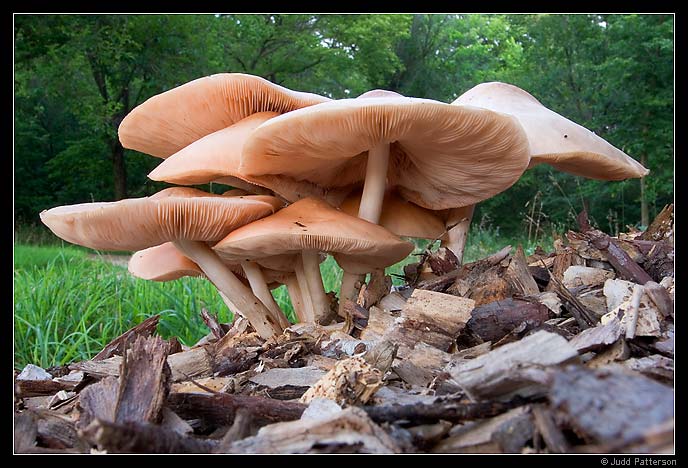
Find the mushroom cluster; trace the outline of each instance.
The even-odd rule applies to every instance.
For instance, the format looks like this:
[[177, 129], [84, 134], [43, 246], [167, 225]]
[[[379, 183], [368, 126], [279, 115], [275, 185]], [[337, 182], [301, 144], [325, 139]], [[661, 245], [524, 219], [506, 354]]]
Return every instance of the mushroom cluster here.
[[[165, 282], [184, 276], [204, 276], [215, 285], [230, 309], [246, 318], [262, 338], [269, 339], [290, 325], [269, 291], [277, 285], [286, 284], [298, 321], [325, 324], [337, 319], [337, 310], [323, 286], [319, 265], [329, 253], [344, 270], [339, 297], [339, 316], [346, 301], [354, 299], [365, 275], [403, 260], [414, 248], [404, 237], [440, 239], [460, 260], [474, 205], [511, 187], [528, 168], [541, 162], [583, 176], [615, 180], [646, 175], [647, 169], [594, 134], [545, 108], [525, 91], [499, 82], [476, 86], [451, 104], [376, 89], [353, 99], [332, 100], [325, 97], [289, 90], [258, 77], [231, 72], [200, 78], [153, 97], [136, 107], [121, 123], [118, 135], [123, 146], [164, 159], [149, 175], [151, 179], [178, 185], [145, 198], [57, 207], [41, 213], [41, 219], [59, 238], [99, 250], [134, 250], [128, 270], [137, 277]], [[236, 188], [218, 196], [185, 186], [214, 182]]]

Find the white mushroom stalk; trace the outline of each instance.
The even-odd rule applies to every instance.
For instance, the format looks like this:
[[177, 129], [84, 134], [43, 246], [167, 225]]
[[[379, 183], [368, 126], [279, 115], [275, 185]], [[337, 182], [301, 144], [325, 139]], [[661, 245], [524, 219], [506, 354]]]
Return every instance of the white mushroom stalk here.
[[215, 242], [239, 227], [273, 213], [281, 208], [281, 202], [273, 197], [263, 196], [229, 197], [218, 196], [187, 188], [170, 188], [149, 197], [123, 200], [118, 202], [90, 203], [58, 207], [41, 213], [41, 220], [59, 237], [73, 243], [100, 250], [140, 250], [170, 242], [201, 269], [204, 274], [235, 306], [233, 310], [245, 316], [263, 339], [268, 339], [283, 332], [279, 320], [234, 274], [210, 248], [205, 242]]
[[447, 233], [442, 240], [440, 245], [451, 250], [458, 260], [459, 264], [463, 264], [463, 259], [467, 238], [475, 208], [475, 204], [470, 206], [452, 209], [450, 210], [446, 221]]
[[251, 287], [253, 293], [271, 313], [273, 318], [277, 320], [282, 329], [291, 326], [286, 317], [275, 301], [273, 296], [268, 286], [262, 270], [255, 262], [249, 261], [242, 261], [241, 266]]
[[227, 296], [232, 304], [236, 306], [236, 311], [245, 317], [256, 330], [261, 337], [267, 339], [282, 332], [283, 328], [279, 323], [279, 319], [257, 298], [249, 288], [245, 286], [208, 246], [202, 241], [174, 240], [174, 245], [201, 268], [208, 279], [217, 287], [219, 291]]

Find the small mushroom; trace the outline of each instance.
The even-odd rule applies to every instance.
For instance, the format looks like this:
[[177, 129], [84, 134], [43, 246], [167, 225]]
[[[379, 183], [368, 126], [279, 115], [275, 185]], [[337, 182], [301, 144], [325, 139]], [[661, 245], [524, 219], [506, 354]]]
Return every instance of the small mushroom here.
[[[445, 237], [446, 231], [444, 222], [437, 212], [416, 205], [404, 199], [392, 190], [388, 190], [384, 196], [381, 212], [378, 224], [398, 236], [427, 239], [441, 239]], [[342, 202], [338, 209], [351, 216], [357, 216], [359, 209], [362, 194], [360, 190], [352, 193]]]
[[207, 244], [221, 239], [234, 229], [273, 213], [281, 207], [281, 202], [274, 197], [262, 196], [233, 197], [215, 196], [179, 196], [177, 188], [162, 190], [156, 196], [112, 202], [89, 203], [57, 207], [40, 213], [41, 220], [59, 237], [72, 243], [100, 250], [140, 250], [171, 241], [185, 255], [200, 266], [206, 276], [232, 301], [238, 312], [245, 316], [263, 339], [281, 333], [278, 320], [222, 262]]
[[525, 90], [510, 84], [499, 82], [490, 82], [477, 85], [460, 96], [451, 104], [462, 106], [475, 106], [511, 115], [517, 118], [526, 132], [530, 147], [531, 159], [529, 168], [542, 163], [549, 164], [559, 170], [588, 178], [606, 180], [621, 180], [629, 178], [641, 178], [650, 172], [638, 162], [593, 132], [547, 108]]
[[204, 136], [230, 126], [254, 113], [267, 111], [281, 113], [323, 102], [330, 101], [327, 97], [290, 90], [257, 76], [237, 73], [221, 73], [197, 79], [152, 97], [132, 110], [122, 121], [118, 131], [120, 141], [124, 147], [162, 158], [166, 158]]
[[[329, 314], [329, 303], [326, 299], [317, 259], [319, 252], [331, 253], [343, 270], [351, 275], [359, 275], [394, 264], [406, 257], [413, 249], [413, 244], [403, 240], [380, 226], [347, 214], [318, 199], [305, 198], [288, 206], [275, 214], [254, 222], [232, 232], [212, 248], [226, 261], [234, 261], [242, 259], [251, 259], [260, 263], [263, 258], [287, 254], [296, 256], [295, 262], [297, 277], [306, 302], [312, 299], [314, 304], [306, 307], [309, 315], [303, 321], [324, 322]], [[343, 290], [340, 294], [340, 306], [350, 294]]]
[[[199, 277], [206, 277], [202, 269], [195, 263], [179, 251], [171, 241], [163, 244], [135, 252], [130, 259], [128, 266], [129, 272], [134, 276], [142, 279], [156, 281], [172, 281], [186, 276]], [[276, 317], [280, 318], [279, 324], [283, 328], [287, 328], [290, 324], [274, 300], [273, 296], [269, 291], [282, 284], [290, 284], [293, 276], [279, 271], [261, 269], [257, 275], [251, 270], [253, 274], [251, 278], [246, 278], [247, 274], [240, 264], [225, 264], [240, 280], [250, 287], [254, 294]], [[221, 291], [220, 294], [230, 310], [237, 309]], [[297, 297], [292, 297], [292, 303], [298, 303], [301, 299]]]

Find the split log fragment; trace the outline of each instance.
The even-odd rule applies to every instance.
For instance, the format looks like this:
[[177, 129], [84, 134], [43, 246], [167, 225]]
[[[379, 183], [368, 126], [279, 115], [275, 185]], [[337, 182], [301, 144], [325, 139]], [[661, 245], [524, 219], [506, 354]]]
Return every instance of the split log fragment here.
[[341, 406], [361, 404], [365, 404], [382, 385], [382, 374], [380, 370], [370, 365], [362, 357], [353, 357], [338, 362], [332, 369], [323, 376], [299, 398], [301, 403], [309, 403], [316, 398], [325, 398], [333, 400]]

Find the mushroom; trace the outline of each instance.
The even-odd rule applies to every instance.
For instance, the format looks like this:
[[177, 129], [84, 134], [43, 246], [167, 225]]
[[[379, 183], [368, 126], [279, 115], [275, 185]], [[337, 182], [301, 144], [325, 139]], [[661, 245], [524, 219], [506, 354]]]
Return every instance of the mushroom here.
[[549, 164], [559, 170], [588, 178], [606, 180], [622, 180], [628, 178], [641, 178], [650, 172], [638, 162], [591, 131], [551, 110], [542, 105], [536, 98], [522, 89], [510, 84], [499, 82], [490, 82], [477, 85], [460, 96], [451, 104], [461, 106], [475, 106], [511, 115], [517, 118], [526, 132], [530, 146], [531, 159], [529, 168], [542, 163]]
[[152, 97], [132, 110], [122, 121], [118, 130], [120, 142], [124, 147], [162, 158], [166, 158], [200, 138], [223, 128], [228, 127], [252, 114], [265, 111], [282, 113], [330, 100], [327, 97], [290, 90], [257, 76], [237, 73], [221, 73], [197, 79]]
[[88, 203], [56, 207], [40, 213], [41, 220], [59, 237], [73, 243], [100, 250], [139, 250], [171, 241], [186, 256], [200, 266], [206, 276], [232, 301], [238, 312], [245, 316], [263, 339], [281, 333], [279, 321], [222, 262], [206, 243], [218, 241], [234, 229], [271, 214], [281, 208], [282, 203], [274, 197], [262, 196], [231, 197], [215, 196], [178, 196], [178, 187], [161, 191], [155, 196], [111, 202]]
[[[310, 322], [326, 322], [329, 315], [329, 305], [322, 284], [317, 258], [319, 252], [331, 253], [345, 272], [355, 278], [359, 275], [394, 264], [407, 256], [413, 249], [413, 244], [403, 240], [380, 226], [347, 214], [318, 199], [306, 198], [294, 203], [274, 214], [233, 231], [212, 248], [222, 259], [234, 261], [251, 258], [260, 264], [264, 258], [287, 254], [296, 256], [294, 264], [308, 315], [299, 319]], [[314, 304], [308, 304], [311, 299]]]
[[[258, 126], [244, 144], [239, 171], [247, 176], [261, 176], [277, 174], [311, 182], [325, 188], [340, 188], [353, 187], [363, 181], [363, 193], [358, 216], [373, 223], [378, 223], [385, 191], [392, 186], [406, 199], [422, 207], [438, 210], [471, 205], [500, 193], [515, 183], [529, 164], [528, 142], [524, 131], [515, 117], [472, 106], [456, 106], [426, 99], [410, 98], [383, 91], [375, 91], [358, 98], [331, 101], [296, 110], [270, 119]], [[354, 291], [347, 290], [357, 279], [344, 276], [340, 300], [353, 297]]]
[[[156, 281], [172, 281], [186, 276], [199, 277], [206, 277], [202, 269], [195, 263], [179, 251], [171, 241], [166, 243], [135, 252], [130, 259], [128, 266], [129, 272], [134, 276], [142, 279]], [[253, 284], [245, 278], [246, 274], [244, 269], [238, 264], [225, 264], [241, 280], [249, 285], [253, 292], [274, 315], [280, 318], [280, 327], [287, 328], [290, 324], [277, 305], [269, 290], [283, 284], [288, 285], [293, 283], [293, 276], [280, 271], [268, 270], [260, 270], [260, 276], [264, 280], [257, 285]], [[224, 301], [231, 310], [237, 309], [224, 294], [219, 292]], [[291, 299], [295, 309], [301, 300], [296, 291]], [[266, 290], [269, 298], [264, 298]], [[287, 286], [291, 296], [292, 290]]]
[[[388, 191], [384, 197], [379, 224], [398, 236], [437, 240], [441, 240], [441, 247], [450, 248], [461, 264], [467, 235], [475, 205], [445, 210], [439, 210], [435, 211], [420, 207], [402, 198], [393, 191]], [[360, 205], [361, 193], [357, 191], [350, 194], [338, 208], [350, 215], [356, 216]]]
[[260, 112], [251, 115], [226, 128], [216, 131], [197, 140], [162, 161], [148, 176], [152, 180], [182, 185], [191, 185], [215, 182], [242, 188], [252, 193], [276, 194], [291, 203], [307, 196], [325, 199], [332, 204], [339, 204], [350, 189], [327, 190], [306, 181], [297, 181], [292, 178], [277, 174], [255, 177], [245, 176], [239, 172], [242, 148], [252, 131], [261, 124], [279, 115], [275, 112]]

